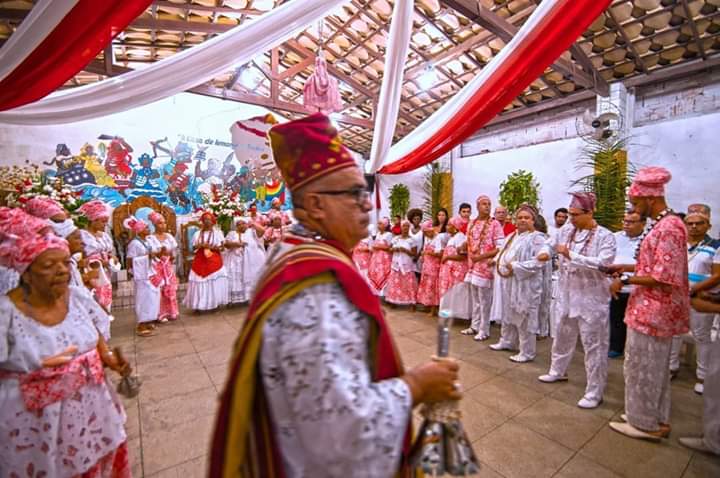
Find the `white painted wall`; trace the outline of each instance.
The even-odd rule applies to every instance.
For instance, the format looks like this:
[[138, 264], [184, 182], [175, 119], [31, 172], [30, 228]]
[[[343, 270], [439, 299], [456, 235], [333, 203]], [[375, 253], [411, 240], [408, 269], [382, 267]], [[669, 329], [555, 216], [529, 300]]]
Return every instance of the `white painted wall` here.
[[[715, 217], [713, 233], [716, 237], [720, 231], [720, 112], [713, 114], [688, 117], [655, 123], [632, 129], [630, 145], [628, 149], [629, 159], [639, 167], [653, 165], [667, 167], [674, 177], [667, 189], [668, 202], [676, 211], [684, 211], [690, 203], [700, 202], [710, 205]], [[500, 183], [512, 172], [523, 169], [533, 172], [541, 186], [541, 207], [547, 219], [557, 207], [567, 207], [570, 181], [584, 175], [574, 169], [574, 161], [580, 154], [583, 144], [582, 140], [575, 138], [456, 159], [453, 163], [454, 189], [454, 200], [457, 205], [463, 201], [472, 203], [479, 194], [488, 194], [497, 203]]]
[[556, 208], [567, 206], [570, 180], [580, 176], [574, 169], [573, 159], [579, 156], [583, 143], [579, 138], [564, 140], [499, 151], [491, 153], [460, 158], [453, 161], [454, 192], [454, 203], [469, 202], [475, 208], [475, 200], [481, 193], [491, 197], [494, 206], [498, 204], [499, 187], [509, 174], [520, 169], [532, 172], [540, 184], [541, 209], [544, 216], [549, 217]]
[[671, 121], [664, 121], [633, 129], [631, 143], [629, 149], [629, 158], [638, 166], [657, 165], [665, 167], [671, 171], [673, 178], [667, 189], [667, 195], [670, 206], [679, 211], [684, 211], [689, 204], [697, 202], [706, 203], [712, 207], [714, 219], [714, 233], [717, 237], [720, 227], [720, 192], [720, 112], [713, 114], [683, 118]]

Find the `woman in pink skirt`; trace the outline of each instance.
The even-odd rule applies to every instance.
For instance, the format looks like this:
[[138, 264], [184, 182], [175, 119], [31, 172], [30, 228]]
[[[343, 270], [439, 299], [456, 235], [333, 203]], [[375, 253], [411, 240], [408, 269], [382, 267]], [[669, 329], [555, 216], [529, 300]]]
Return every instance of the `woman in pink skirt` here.
[[371, 235], [360, 241], [353, 249], [352, 254], [352, 258], [358, 270], [363, 277], [368, 281], [368, 271], [371, 255], [370, 245], [372, 240]]
[[161, 280], [160, 284], [161, 294], [158, 320], [161, 322], [173, 321], [179, 319], [179, 313], [177, 297], [178, 281], [175, 271], [175, 258], [177, 254], [178, 246], [176, 239], [171, 234], [167, 232], [167, 225], [165, 219], [160, 213], [153, 211], [148, 217], [155, 227], [155, 232], [147, 238], [152, 247], [160, 252], [160, 256], [154, 264], [155, 273]]
[[438, 286], [440, 266], [440, 261], [442, 256], [445, 243], [446, 234], [439, 234], [433, 226], [432, 221], [427, 220], [422, 226], [422, 230], [425, 236], [425, 245], [423, 251], [423, 257], [421, 277], [417, 295], [417, 303], [430, 308], [430, 315], [436, 315], [439, 303], [439, 291]]
[[397, 305], [412, 305], [414, 309], [417, 291], [417, 279], [415, 275], [416, 264], [413, 260], [417, 254], [417, 249], [416, 240], [410, 234], [411, 224], [408, 220], [401, 221], [401, 234], [393, 238], [392, 243], [392, 258], [391, 269], [386, 290], [385, 298], [387, 302]]
[[456, 216], [449, 221], [447, 228], [449, 238], [442, 255], [439, 276], [439, 288], [440, 308], [451, 310], [454, 317], [465, 319], [469, 318], [469, 295], [464, 279], [468, 269], [466, 237], [460, 230], [462, 219]]
[[393, 237], [392, 233], [388, 231], [389, 223], [389, 218], [383, 218], [378, 223], [378, 232], [371, 245], [372, 252], [368, 269], [368, 277], [371, 287], [376, 295], [383, 296], [385, 287], [390, 273], [392, 259], [391, 246]]

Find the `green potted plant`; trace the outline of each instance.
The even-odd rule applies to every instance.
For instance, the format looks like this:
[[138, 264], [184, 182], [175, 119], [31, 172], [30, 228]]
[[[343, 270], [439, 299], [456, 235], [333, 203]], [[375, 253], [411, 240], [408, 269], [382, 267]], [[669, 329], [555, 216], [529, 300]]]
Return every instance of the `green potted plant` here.
[[527, 203], [537, 208], [540, 202], [539, 197], [539, 192], [540, 186], [532, 172], [523, 170], [519, 170], [508, 175], [507, 179], [501, 183], [499, 199], [500, 204], [507, 208], [509, 213], [513, 214], [521, 204]]
[[392, 216], [398, 215], [404, 218], [409, 207], [410, 201], [410, 193], [408, 188], [405, 184], [399, 183], [391, 187], [389, 199], [390, 203], [390, 211]]

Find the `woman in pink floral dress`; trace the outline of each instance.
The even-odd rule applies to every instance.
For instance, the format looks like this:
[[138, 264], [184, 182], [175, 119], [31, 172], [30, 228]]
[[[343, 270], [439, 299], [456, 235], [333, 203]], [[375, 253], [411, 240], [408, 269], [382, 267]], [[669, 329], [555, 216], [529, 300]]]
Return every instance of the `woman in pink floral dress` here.
[[148, 218], [153, 224], [156, 232], [148, 237], [148, 241], [151, 245], [153, 249], [160, 251], [160, 256], [154, 264], [155, 273], [161, 280], [160, 286], [161, 292], [160, 304], [158, 318], [159, 322], [165, 322], [169, 320], [177, 320], [179, 316], [178, 302], [177, 298], [178, 280], [175, 271], [175, 258], [177, 254], [178, 246], [176, 239], [171, 234], [167, 232], [167, 225], [164, 217], [159, 213], [154, 211], [149, 214]]
[[440, 308], [451, 310], [454, 317], [465, 319], [469, 318], [469, 295], [464, 279], [468, 269], [467, 256], [467, 238], [460, 230], [464, 221], [459, 217], [455, 216], [448, 222], [447, 229], [449, 238], [442, 255], [439, 276], [439, 288]]
[[392, 258], [391, 247], [393, 235], [388, 229], [389, 225], [389, 218], [383, 218], [378, 223], [378, 232], [371, 245], [372, 252], [368, 270], [368, 277], [371, 287], [376, 295], [383, 296], [385, 287], [390, 273]]
[[362, 240], [353, 248], [352, 255], [353, 260], [358, 270], [363, 277], [368, 281], [368, 271], [371, 255], [370, 245], [373, 238], [369, 236]]
[[393, 238], [392, 243], [392, 255], [391, 270], [388, 280], [385, 297], [386, 301], [392, 304], [401, 305], [412, 305], [414, 308], [417, 292], [417, 279], [415, 273], [416, 266], [413, 259], [417, 254], [417, 250], [416, 239], [410, 235], [411, 225], [409, 221], [405, 220], [401, 222], [401, 234]]
[[109, 350], [105, 341], [109, 334], [109, 317], [83, 287], [69, 286], [69, 249], [66, 241], [54, 235], [11, 236], [0, 230], [0, 263], [17, 271], [22, 279], [20, 285], [0, 298], [0, 437], [0, 473], [3, 477], [92, 478], [96, 477], [129, 478], [131, 474], [124, 426], [125, 414], [121, 403], [106, 380], [104, 365], [122, 373], [128, 365]]
[[438, 233], [434, 227], [432, 221], [427, 221], [422, 225], [422, 229], [425, 236], [425, 246], [423, 250], [423, 257], [421, 277], [418, 289], [417, 298], [417, 303], [430, 308], [430, 315], [436, 315], [439, 302], [439, 280], [440, 262], [445, 244], [447, 235]]

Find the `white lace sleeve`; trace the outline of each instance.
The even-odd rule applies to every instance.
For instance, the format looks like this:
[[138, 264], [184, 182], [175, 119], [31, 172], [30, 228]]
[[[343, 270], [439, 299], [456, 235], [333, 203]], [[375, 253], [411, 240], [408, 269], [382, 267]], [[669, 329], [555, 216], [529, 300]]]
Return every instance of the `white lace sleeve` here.
[[404, 437], [411, 415], [411, 396], [407, 385], [399, 378], [373, 382], [370, 375], [368, 353], [369, 319], [352, 305], [337, 284], [321, 284], [309, 288], [279, 307], [269, 318], [264, 327], [261, 357], [261, 371], [274, 422], [289, 476], [342, 476], [346, 478], [358, 476], [389, 476], [398, 465]]

